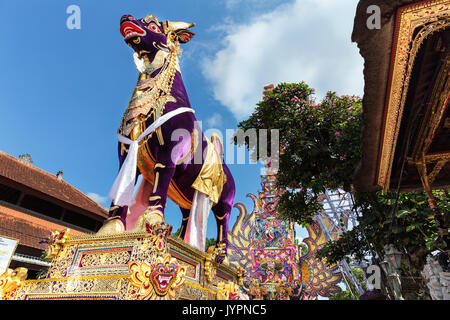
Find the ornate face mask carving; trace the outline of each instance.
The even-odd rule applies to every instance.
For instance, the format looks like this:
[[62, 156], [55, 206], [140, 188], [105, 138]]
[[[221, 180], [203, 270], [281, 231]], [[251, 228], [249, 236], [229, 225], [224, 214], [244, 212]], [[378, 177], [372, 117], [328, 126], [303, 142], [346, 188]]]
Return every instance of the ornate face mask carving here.
[[129, 279], [131, 283], [136, 289], [132, 294], [136, 295], [136, 299], [146, 300], [149, 299], [173, 299], [175, 294], [175, 290], [184, 284], [184, 279], [185, 269], [176, 263], [176, 259], [172, 258], [169, 253], [163, 256], [159, 256], [152, 264], [133, 262], [129, 262], [129, 269], [131, 274]]
[[191, 23], [179, 22], [164, 21], [160, 23], [156, 17], [152, 15], [148, 15], [142, 19], [137, 19], [130, 15], [123, 15], [120, 21], [120, 31], [126, 43], [136, 52], [140, 55], [146, 53], [153, 56], [158, 50], [168, 51], [168, 47], [170, 43], [176, 41], [184, 43], [188, 42], [195, 34], [187, 30], [195, 25]]
[[159, 263], [155, 266], [153, 271], [150, 276], [151, 282], [156, 293], [161, 296], [165, 296], [168, 292], [176, 278], [176, 264], [167, 262], [165, 263]]

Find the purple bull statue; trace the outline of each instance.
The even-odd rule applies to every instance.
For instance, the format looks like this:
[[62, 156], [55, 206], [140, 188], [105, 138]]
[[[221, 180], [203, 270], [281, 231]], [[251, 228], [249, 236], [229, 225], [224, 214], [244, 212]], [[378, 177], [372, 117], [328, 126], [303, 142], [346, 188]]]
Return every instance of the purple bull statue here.
[[[204, 251], [207, 218], [211, 208], [217, 221], [217, 261], [222, 262], [225, 257], [228, 244], [227, 238], [229, 218], [235, 195], [235, 184], [229, 168], [223, 163], [223, 146], [218, 136], [212, 136], [210, 140], [203, 135], [194, 115], [183, 82], [179, 66], [178, 58], [181, 52], [178, 44], [187, 42], [195, 35], [187, 29], [195, 25], [182, 22], [159, 21], [152, 14], [143, 19], [136, 19], [130, 15], [124, 15], [120, 21], [120, 31], [125, 41], [134, 51], [135, 62], [140, 74], [129, 105], [124, 114], [118, 134], [119, 172], [110, 193], [112, 200], [108, 219], [97, 234], [108, 234], [122, 232], [126, 230], [145, 231], [149, 226], [164, 223], [164, 211], [168, 196], [181, 208], [182, 220], [180, 236], [187, 242]], [[135, 181], [141, 173], [144, 178], [132, 204]]]

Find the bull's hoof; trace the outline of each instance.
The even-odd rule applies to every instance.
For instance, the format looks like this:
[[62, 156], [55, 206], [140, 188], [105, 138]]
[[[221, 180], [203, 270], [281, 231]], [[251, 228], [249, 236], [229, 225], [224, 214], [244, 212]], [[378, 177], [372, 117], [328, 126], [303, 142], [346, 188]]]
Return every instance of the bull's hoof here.
[[148, 229], [147, 226], [154, 226], [158, 224], [160, 224], [164, 222], [164, 215], [161, 211], [157, 210], [152, 210], [146, 209], [136, 222], [135, 227], [133, 231], [136, 232], [147, 232]]
[[113, 219], [108, 219], [96, 234], [96, 235], [100, 236], [116, 234], [122, 233], [125, 231], [125, 227], [121, 220], [118, 218], [111, 218]]

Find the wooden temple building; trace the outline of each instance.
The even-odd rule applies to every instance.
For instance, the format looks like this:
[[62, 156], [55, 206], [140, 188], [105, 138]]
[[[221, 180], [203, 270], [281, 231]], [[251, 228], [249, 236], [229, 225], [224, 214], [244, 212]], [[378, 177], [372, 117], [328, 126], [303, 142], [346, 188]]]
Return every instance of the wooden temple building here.
[[[450, 68], [450, 0], [428, 0], [424, 1], [400, 0], [361, 0], [358, 5], [352, 37], [352, 41], [357, 43], [364, 61], [364, 84], [363, 113], [364, 127], [362, 135], [362, 160], [354, 179], [354, 187], [361, 191], [390, 190], [395, 191], [427, 191], [430, 206], [434, 211], [444, 238], [448, 228], [448, 213], [439, 212], [431, 191], [435, 189], [446, 189], [450, 187], [450, 112], [449, 108], [450, 82], [449, 76]], [[380, 8], [379, 28], [369, 28], [370, 6]]]
[[51, 174], [33, 165], [29, 155], [23, 155], [18, 158], [0, 151], [0, 236], [15, 239], [19, 241], [17, 248], [10, 264], [10, 268], [23, 267], [28, 268], [28, 279], [34, 279], [40, 271], [51, 265], [42, 259], [43, 252], [49, 245], [41, 242], [54, 231], [59, 231], [69, 228], [72, 235], [84, 235], [96, 232], [107, 217], [107, 210], [83, 193], [62, 179], [62, 172]]

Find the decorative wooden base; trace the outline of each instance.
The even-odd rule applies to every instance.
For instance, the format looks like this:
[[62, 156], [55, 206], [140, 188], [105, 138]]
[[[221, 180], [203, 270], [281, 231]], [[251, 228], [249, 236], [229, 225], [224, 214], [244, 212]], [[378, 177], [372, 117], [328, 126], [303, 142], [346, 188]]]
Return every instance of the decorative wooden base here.
[[224, 293], [224, 288], [235, 288], [240, 279], [238, 270], [225, 263], [219, 265], [215, 263], [213, 251], [207, 253], [199, 251], [178, 238], [168, 236], [171, 230], [169, 225], [162, 223], [147, 230], [149, 233], [124, 233], [113, 235], [97, 236], [69, 237], [66, 232], [56, 241], [51, 242], [49, 247], [54, 257], [46, 279], [21, 281], [20, 286], [4, 295], [4, 299], [20, 300], [67, 299], [134, 300], [159, 300], [163, 299], [210, 300], [221, 299], [235, 295]]

